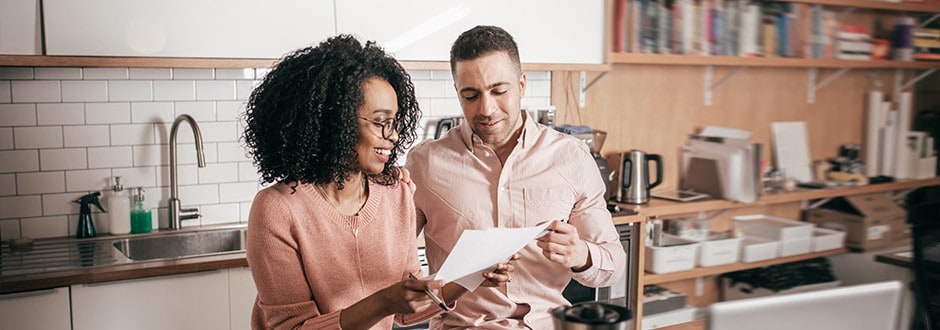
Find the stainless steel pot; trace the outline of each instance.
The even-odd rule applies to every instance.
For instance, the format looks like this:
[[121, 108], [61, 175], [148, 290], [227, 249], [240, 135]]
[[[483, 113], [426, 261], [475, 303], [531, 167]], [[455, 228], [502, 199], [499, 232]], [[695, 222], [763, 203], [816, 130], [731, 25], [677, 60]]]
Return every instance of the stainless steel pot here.
[[584, 302], [569, 306], [558, 307], [552, 310], [551, 314], [553, 318], [554, 328], [555, 330], [612, 329], [623, 330], [632, 328], [632, 312], [628, 309], [622, 306], [596, 302]]

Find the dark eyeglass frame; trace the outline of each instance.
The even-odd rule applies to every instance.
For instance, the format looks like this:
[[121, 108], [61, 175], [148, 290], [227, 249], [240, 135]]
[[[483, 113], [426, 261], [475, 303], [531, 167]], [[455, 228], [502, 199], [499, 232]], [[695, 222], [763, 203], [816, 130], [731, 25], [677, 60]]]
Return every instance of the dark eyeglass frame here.
[[371, 123], [380, 128], [381, 136], [384, 139], [389, 139], [393, 132], [397, 132], [398, 126], [398, 121], [394, 118], [387, 119], [383, 121], [377, 121], [363, 117], [357, 117], [360, 119]]

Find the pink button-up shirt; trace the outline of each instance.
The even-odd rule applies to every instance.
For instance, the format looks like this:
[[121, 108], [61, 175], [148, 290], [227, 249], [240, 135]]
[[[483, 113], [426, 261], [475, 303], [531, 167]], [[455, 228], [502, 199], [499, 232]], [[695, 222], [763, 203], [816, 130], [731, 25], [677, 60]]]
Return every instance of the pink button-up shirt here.
[[595, 162], [582, 141], [534, 122], [523, 113], [524, 122], [523, 131], [516, 145], [503, 165], [493, 149], [485, 146], [466, 124], [456, 127], [441, 139], [422, 143], [410, 150], [406, 164], [417, 187], [414, 197], [417, 210], [417, 231], [424, 230], [427, 257], [431, 273], [436, 273], [464, 230], [471, 229], [530, 227], [547, 220], [568, 219], [587, 243], [593, 264], [589, 269], [577, 273], [544, 257], [534, 240], [520, 251], [522, 257], [505, 288], [481, 287], [461, 297], [453, 311], [431, 320], [431, 329], [468, 328], [517, 328], [550, 329], [552, 325], [549, 312], [553, 308], [570, 304], [562, 297], [562, 291], [572, 278], [587, 286], [598, 287], [609, 286], [624, 275], [626, 257], [603, 197], [606, 188]]

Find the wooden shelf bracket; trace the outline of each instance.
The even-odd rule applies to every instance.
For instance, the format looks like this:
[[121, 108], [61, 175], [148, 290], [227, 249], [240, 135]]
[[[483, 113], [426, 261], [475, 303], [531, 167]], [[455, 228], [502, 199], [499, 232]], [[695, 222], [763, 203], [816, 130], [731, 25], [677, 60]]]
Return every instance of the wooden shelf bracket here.
[[826, 77], [821, 81], [817, 83], [818, 68], [810, 68], [809, 73], [807, 103], [812, 105], [815, 101], [815, 95], [817, 90], [823, 87], [849, 71], [852, 69], [850, 68], [842, 68], [830, 75]]
[[586, 83], [586, 71], [581, 70], [579, 78], [579, 106], [583, 108], [586, 103], [586, 91], [608, 73], [607, 71], [602, 72], [597, 76], [589, 82]]
[[716, 81], [714, 79], [714, 65], [708, 65], [705, 67], [704, 78], [704, 104], [707, 106], [711, 106], [713, 102], [713, 90], [719, 87], [729, 79], [738, 73], [746, 67], [741, 66], [737, 67], [720, 79]]

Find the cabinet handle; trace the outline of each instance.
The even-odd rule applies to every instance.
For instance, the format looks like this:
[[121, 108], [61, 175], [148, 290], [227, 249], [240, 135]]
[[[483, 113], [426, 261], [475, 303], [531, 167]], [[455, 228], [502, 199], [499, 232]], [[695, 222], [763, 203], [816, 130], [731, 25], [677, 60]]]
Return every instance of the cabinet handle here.
[[156, 276], [147, 277], [131, 279], [123, 280], [111, 281], [92, 283], [86, 283], [81, 286], [88, 287], [92, 287], [103, 286], [122, 283], [135, 282], [147, 281], [152, 280], [158, 280], [174, 278], [188, 277], [207, 274], [208, 273], [217, 272], [221, 272], [221, 269], [217, 269], [213, 270], [209, 270], [177, 274]]
[[60, 289], [56, 288], [52, 288], [54, 289], [50, 289], [31, 291], [23, 292], [6, 294], [0, 295], [0, 300], [2, 300], [18, 298], [41, 295], [56, 293]]

